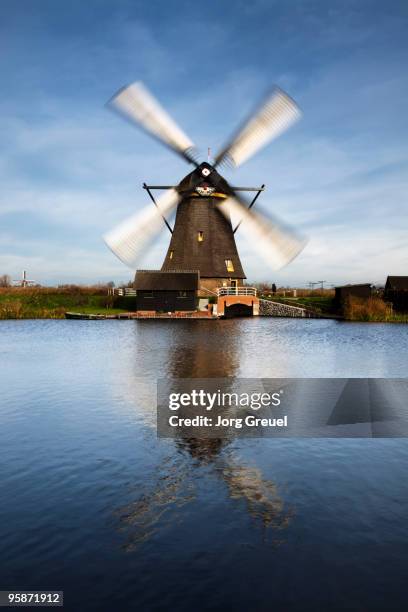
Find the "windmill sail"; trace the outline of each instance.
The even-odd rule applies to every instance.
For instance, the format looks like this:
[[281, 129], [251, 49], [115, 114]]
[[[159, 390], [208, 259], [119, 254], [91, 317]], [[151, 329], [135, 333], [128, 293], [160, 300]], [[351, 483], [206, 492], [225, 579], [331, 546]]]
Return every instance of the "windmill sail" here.
[[260, 149], [272, 140], [276, 138], [285, 131], [296, 121], [300, 118], [301, 112], [299, 108], [293, 100], [283, 91], [275, 86], [272, 92], [258, 109], [251, 116], [231, 141], [217, 156], [215, 162], [216, 166], [226, 161], [231, 161], [235, 167], [239, 166], [251, 157]]
[[243, 220], [240, 226], [240, 231], [247, 239], [249, 243], [253, 248], [262, 258], [269, 267], [276, 270], [282, 268], [295, 258], [302, 250], [308, 241], [293, 229], [279, 221], [276, 217], [262, 213], [253, 209], [249, 209], [235, 197], [231, 197], [219, 208], [225, 215], [235, 214]]
[[139, 259], [145, 252], [146, 249], [163, 227], [163, 217], [174, 209], [179, 200], [179, 195], [175, 189], [169, 189], [157, 200], [157, 208], [153, 205], [149, 205], [134, 215], [124, 221], [104, 236], [104, 240], [108, 246], [121, 261], [133, 269], [136, 266]]
[[142, 83], [138, 82], [123, 88], [112, 97], [108, 104], [114, 110], [155, 137], [180, 155], [190, 163], [197, 164], [191, 154], [193, 143], [185, 134]]

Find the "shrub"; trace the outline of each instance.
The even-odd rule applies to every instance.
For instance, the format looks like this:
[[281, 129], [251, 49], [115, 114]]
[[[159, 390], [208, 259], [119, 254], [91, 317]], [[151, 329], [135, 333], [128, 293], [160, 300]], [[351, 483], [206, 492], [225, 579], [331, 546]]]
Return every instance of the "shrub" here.
[[6, 301], [0, 304], [0, 319], [18, 319], [22, 318], [23, 314], [23, 310], [21, 301], [16, 300], [14, 301]]
[[392, 308], [381, 299], [377, 297], [373, 297], [365, 299], [349, 296], [345, 301], [343, 307], [343, 314], [347, 320], [356, 321], [387, 321], [392, 315]]

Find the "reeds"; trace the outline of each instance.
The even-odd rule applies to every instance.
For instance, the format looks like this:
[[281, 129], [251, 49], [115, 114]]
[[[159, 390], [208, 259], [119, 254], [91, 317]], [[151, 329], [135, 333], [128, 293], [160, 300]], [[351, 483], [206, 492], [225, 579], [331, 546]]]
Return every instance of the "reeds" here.
[[355, 321], [386, 321], [393, 320], [392, 306], [383, 301], [381, 298], [376, 297], [372, 297], [365, 299], [350, 296], [345, 301], [343, 307], [343, 313], [346, 320]]
[[72, 285], [57, 288], [47, 287], [22, 287], [0, 288], [0, 319], [59, 318], [63, 318], [67, 310], [87, 308], [102, 309], [112, 307], [112, 296], [108, 296], [106, 287], [81, 287]]

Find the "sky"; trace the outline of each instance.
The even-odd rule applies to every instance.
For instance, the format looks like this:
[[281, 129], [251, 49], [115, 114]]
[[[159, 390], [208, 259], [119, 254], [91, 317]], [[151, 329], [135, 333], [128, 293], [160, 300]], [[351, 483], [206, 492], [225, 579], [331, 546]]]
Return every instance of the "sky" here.
[[[119, 261], [104, 244], [102, 234], [149, 203], [141, 183], [176, 184], [192, 169], [171, 152], [109, 111], [104, 104], [119, 88], [135, 81], [143, 81], [197, 146], [205, 160], [208, 146], [215, 153], [273, 84], [279, 85], [296, 100], [304, 113], [301, 121], [238, 169], [223, 173], [234, 185], [267, 185], [258, 204], [304, 233], [310, 241], [294, 262], [278, 272], [268, 269], [237, 231], [237, 244], [248, 280], [300, 286], [324, 279], [327, 285], [354, 282], [384, 283], [387, 274], [408, 275], [408, 112], [408, 6], [406, 2], [337, 1], [211, 0], [201, 3], [181, 0], [163, 1], [90, 0], [50, 1], [0, 0], [0, 71], [2, 84], [0, 102], [0, 272], [19, 279], [24, 268], [30, 278], [45, 285], [68, 283], [126, 282], [135, 273]], [[140, 268], [160, 268], [170, 240], [166, 228], [140, 263]]]

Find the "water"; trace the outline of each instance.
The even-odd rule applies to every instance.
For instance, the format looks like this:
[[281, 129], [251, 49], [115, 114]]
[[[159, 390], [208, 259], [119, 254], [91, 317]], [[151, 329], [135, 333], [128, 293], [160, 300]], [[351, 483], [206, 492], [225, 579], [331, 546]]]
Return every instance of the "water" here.
[[220, 321], [0, 321], [1, 444], [0, 467], [0, 589], [52, 589], [65, 591], [65, 609], [74, 611], [181, 610], [405, 610], [406, 570], [408, 559], [408, 440], [402, 439], [272, 439], [195, 442], [156, 439], [154, 385], [156, 377], [337, 377], [406, 377], [408, 325], [350, 324], [321, 320], [247, 319]]

